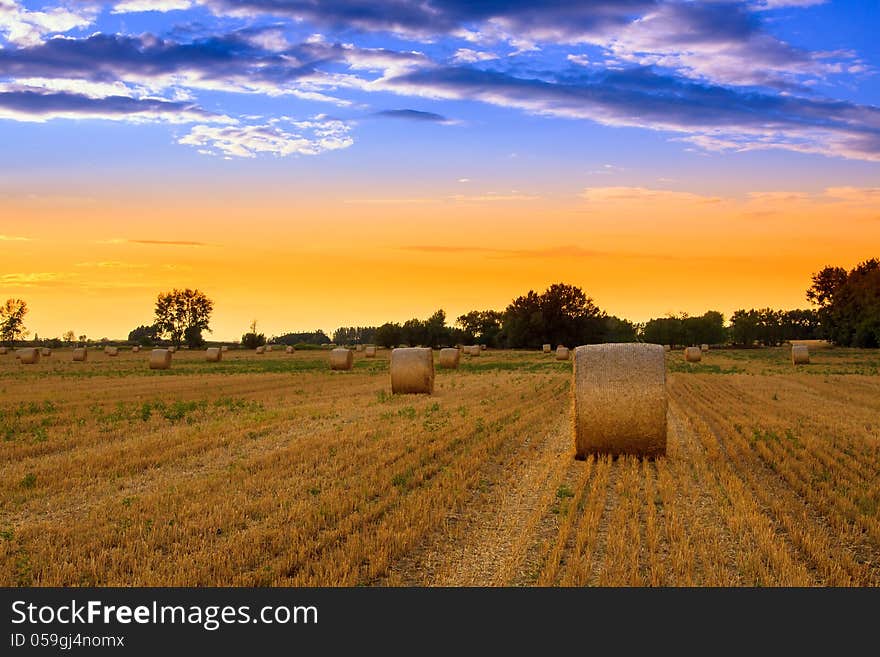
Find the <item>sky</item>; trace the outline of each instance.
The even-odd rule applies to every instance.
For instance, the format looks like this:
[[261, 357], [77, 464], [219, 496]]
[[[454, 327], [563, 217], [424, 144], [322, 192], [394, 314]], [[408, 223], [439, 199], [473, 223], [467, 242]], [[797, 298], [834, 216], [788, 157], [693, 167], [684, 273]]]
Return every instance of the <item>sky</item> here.
[[580, 286], [605, 311], [637, 322], [662, 315], [757, 307], [803, 308], [811, 274], [829, 264], [849, 268], [880, 253], [880, 4], [875, 0], [616, 0], [391, 0], [118, 0], [114, 2], [0, 0], [0, 299], [25, 298], [30, 308], [26, 326], [44, 338], [72, 331], [92, 337], [124, 338], [133, 327], [151, 322], [156, 294], [177, 287], [199, 288], [215, 301], [212, 339], [237, 339], [254, 319], [266, 335], [422, 318], [442, 307], [451, 319], [471, 309], [503, 309], [514, 297], [561, 281]]

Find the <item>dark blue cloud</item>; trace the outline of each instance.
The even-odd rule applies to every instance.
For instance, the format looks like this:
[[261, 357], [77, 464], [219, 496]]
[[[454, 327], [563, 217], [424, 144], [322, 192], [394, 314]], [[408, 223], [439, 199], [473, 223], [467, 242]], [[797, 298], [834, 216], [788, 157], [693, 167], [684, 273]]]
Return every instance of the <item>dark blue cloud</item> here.
[[36, 117], [56, 115], [74, 115], [116, 117], [140, 114], [165, 115], [169, 117], [186, 113], [195, 118], [210, 120], [212, 116], [191, 103], [175, 102], [156, 99], [139, 99], [122, 96], [112, 96], [97, 98], [66, 92], [45, 93], [29, 91], [8, 91], [0, 92], [0, 110]]
[[446, 117], [436, 113], [409, 109], [396, 109], [394, 110], [385, 110], [376, 112], [372, 115], [383, 118], [388, 118], [401, 119], [420, 122], [430, 122], [445, 123], [450, 120]]

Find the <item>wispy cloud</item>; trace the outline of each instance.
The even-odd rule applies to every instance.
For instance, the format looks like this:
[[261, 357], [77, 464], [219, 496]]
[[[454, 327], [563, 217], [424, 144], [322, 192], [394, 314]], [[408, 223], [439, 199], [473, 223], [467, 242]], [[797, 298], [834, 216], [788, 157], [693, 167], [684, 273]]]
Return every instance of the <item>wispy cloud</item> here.
[[198, 125], [193, 127], [189, 134], [179, 139], [178, 143], [197, 147], [202, 154], [220, 154], [228, 158], [253, 158], [260, 154], [266, 153], [282, 157], [293, 155], [315, 155], [328, 151], [348, 148], [354, 143], [349, 134], [349, 126], [341, 121], [318, 118], [314, 120], [285, 123], [283, 127], [277, 124], [222, 126]]
[[397, 109], [393, 110], [384, 110], [373, 113], [373, 116], [383, 118], [400, 119], [419, 122], [431, 122], [448, 124], [452, 122], [448, 118], [439, 114], [431, 112], [408, 109]]
[[25, 237], [21, 236], [0, 235], [0, 241], [6, 241], [19, 242], [32, 241], [32, 238]]
[[140, 239], [130, 239], [125, 241], [132, 244], [149, 245], [172, 246], [202, 247], [210, 245], [208, 243], [196, 241], [172, 240]]

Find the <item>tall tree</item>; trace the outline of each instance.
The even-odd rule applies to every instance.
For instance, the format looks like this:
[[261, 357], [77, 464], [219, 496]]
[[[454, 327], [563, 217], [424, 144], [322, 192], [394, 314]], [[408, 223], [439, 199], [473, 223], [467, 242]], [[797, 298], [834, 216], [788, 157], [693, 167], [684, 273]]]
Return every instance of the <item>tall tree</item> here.
[[0, 308], [0, 339], [14, 346], [15, 341], [26, 337], [27, 333], [24, 323], [24, 319], [28, 312], [28, 307], [26, 302], [21, 299], [9, 298]]
[[183, 290], [175, 289], [167, 293], [160, 293], [157, 298], [155, 309], [155, 324], [159, 330], [161, 335], [169, 335], [173, 344], [179, 347], [186, 336], [191, 341], [190, 346], [199, 346], [202, 331], [211, 331], [209, 326], [210, 318], [213, 308], [213, 301], [200, 291], [187, 288]]

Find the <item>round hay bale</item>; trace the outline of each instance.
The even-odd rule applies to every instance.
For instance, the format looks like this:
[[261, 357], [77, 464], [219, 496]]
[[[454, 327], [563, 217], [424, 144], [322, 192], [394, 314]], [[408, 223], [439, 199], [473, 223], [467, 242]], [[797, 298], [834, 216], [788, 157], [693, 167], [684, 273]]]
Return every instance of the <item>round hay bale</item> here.
[[591, 454], [629, 454], [651, 457], [665, 455], [667, 438], [667, 407], [665, 352], [660, 345], [633, 343], [612, 343], [598, 345], [580, 346], [575, 349], [573, 375], [573, 411], [576, 457], [582, 459]]
[[433, 350], [429, 348], [412, 348], [394, 349], [391, 354], [390, 370], [392, 390], [392, 394], [432, 394], [434, 386], [434, 373]]
[[351, 370], [353, 366], [353, 353], [350, 349], [344, 348], [336, 348], [331, 350], [330, 355], [330, 366], [331, 370], [338, 370], [342, 371]]
[[8, 348], [4, 346], [0, 346], [0, 355], [7, 355], [8, 353]]
[[265, 347], [265, 351], [268, 352], [272, 352], [273, 350], [273, 345], [266, 345]]
[[41, 356], [44, 357], [49, 357], [53, 354], [50, 348], [45, 348], [45, 347], [41, 349]]
[[222, 359], [222, 352], [220, 348], [208, 348], [206, 351], [206, 362], [220, 362]]
[[176, 352], [177, 348], [176, 346], [171, 346], [166, 349], [172, 354]]
[[701, 352], [705, 353], [709, 351], [709, 345], [707, 344], [701, 344], [700, 348]]
[[368, 358], [375, 358], [376, 356], [376, 347], [374, 346], [366, 346], [365, 349], [365, 357]]
[[265, 351], [265, 347], [263, 346], [257, 346], [255, 352], [257, 354], [263, 354]]
[[168, 349], [152, 349], [150, 356], [149, 365], [150, 369], [156, 369], [161, 370], [170, 369], [172, 361], [172, 352], [170, 348]]
[[37, 364], [40, 362], [41, 352], [39, 348], [23, 348], [16, 351], [16, 356], [22, 364]]
[[440, 350], [439, 361], [439, 367], [446, 369], [457, 369], [459, 365], [461, 353], [458, 348], [445, 348]]
[[671, 350], [671, 346], [667, 344], [668, 345], [663, 345], [664, 352], [670, 352]]
[[285, 353], [288, 354], [292, 354], [296, 351], [295, 350], [293, 346], [287, 346], [285, 349]]
[[685, 348], [684, 352], [685, 362], [700, 362], [702, 357], [702, 350], [698, 347], [693, 346]]
[[807, 345], [801, 344], [792, 344], [791, 353], [792, 364], [795, 365], [809, 364], [810, 360], [809, 349]]
[[106, 353], [108, 357], [114, 357], [118, 356], [118, 348], [109, 346], [105, 348], [105, 353]]
[[132, 348], [132, 352], [134, 353], [138, 353], [140, 351], [141, 347], [139, 346], [133, 346]]
[[481, 350], [479, 345], [474, 345], [469, 348], [469, 352], [471, 356], [480, 356], [481, 354]]
[[220, 348], [222, 352], [227, 352], [229, 348], [227, 345], [224, 345], [220, 347]]
[[556, 353], [555, 357], [557, 361], [568, 361], [570, 358], [570, 350], [566, 346], [560, 345], [556, 348]]
[[364, 345], [360, 344], [356, 345], [356, 351], [359, 352], [363, 352], [364, 350]]
[[552, 349], [552, 348], [551, 344], [543, 344], [542, 349], [543, 353], [547, 354], [551, 353]]
[[483, 351], [487, 350], [487, 345], [483, 344], [480, 345], [480, 350]]
[[84, 347], [80, 347], [73, 350], [72, 360], [75, 362], [86, 362], [87, 358], [88, 350]]

